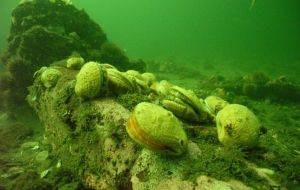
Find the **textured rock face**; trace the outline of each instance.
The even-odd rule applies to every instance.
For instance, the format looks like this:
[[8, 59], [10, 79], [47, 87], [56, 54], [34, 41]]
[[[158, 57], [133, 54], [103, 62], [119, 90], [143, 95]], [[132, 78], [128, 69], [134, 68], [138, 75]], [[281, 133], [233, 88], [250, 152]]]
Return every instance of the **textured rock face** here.
[[33, 70], [42, 66], [48, 65], [54, 61], [62, 59], [70, 55], [74, 50], [86, 57], [90, 58], [89, 51], [95, 49], [99, 50], [102, 44], [107, 41], [106, 36], [99, 25], [92, 21], [84, 11], [76, 9], [75, 7], [62, 1], [51, 2], [47, 0], [36, 0], [23, 3], [17, 6], [12, 13], [12, 20], [11, 31], [8, 40], [8, 46], [6, 54], [3, 57], [4, 63], [8, 63], [13, 56], [19, 56], [30, 62]]
[[[105, 96], [92, 99], [84, 99], [75, 94], [76, 75], [80, 71], [57, 66], [50, 66], [60, 71], [61, 75], [56, 84], [50, 88], [44, 87], [42, 79], [42, 72], [36, 72], [34, 83], [30, 88], [30, 93], [27, 100], [37, 113], [45, 128], [45, 143], [49, 144], [51, 148], [47, 150], [52, 159], [52, 163], [60, 163], [61, 168], [66, 168], [75, 178], [80, 183], [86, 188], [101, 190], [108, 189], [181, 189], [204, 189], [220, 188], [235, 189], [244, 189], [223, 181], [237, 180], [249, 185], [248, 181], [254, 182], [250, 185], [257, 189], [264, 189], [269, 186], [263, 178], [258, 178], [256, 172], [249, 165], [240, 149], [226, 149], [218, 143], [216, 128], [195, 126], [187, 123], [181, 123], [188, 139], [186, 151], [181, 156], [168, 155], [144, 148], [135, 143], [126, 132], [125, 126], [132, 113], [116, 101], [116, 97]], [[160, 111], [152, 108], [141, 109], [137, 121], [149, 130], [158, 130], [149, 126], [148, 120], [156, 126], [167, 121], [167, 116], [161, 117], [156, 121], [150, 118]], [[55, 175], [51, 170], [48, 176]], [[160, 142], [159, 138], [153, 140]], [[248, 188], [239, 183], [242, 187]], [[134, 95], [130, 99], [135, 99]], [[53, 165], [48, 167], [57, 167]]]
[[138, 148], [134, 142], [127, 136], [125, 128], [125, 123], [131, 113], [122, 106], [111, 99], [106, 98], [90, 101], [82, 101], [75, 93], [75, 77], [78, 71], [73, 70], [60, 67], [54, 67], [62, 73], [62, 77], [58, 79], [57, 84], [50, 89], [43, 86], [41, 79], [41, 74], [38, 73], [34, 84], [31, 88], [28, 98], [29, 102], [38, 114], [40, 119], [45, 127], [45, 137], [52, 148], [51, 154], [55, 155], [56, 159], [61, 160], [62, 167], [71, 168], [74, 175], [79, 177], [86, 186], [95, 189], [118, 189], [126, 186], [130, 179], [128, 173], [136, 158]]
[[117, 46], [107, 41], [106, 35], [98, 24], [91, 20], [86, 12], [82, 10], [78, 10], [75, 6], [62, 0], [48, 1], [50, 0], [35, 0], [31, 1], [25, 1], [17, 6], [12, 12], [12, 22], [6, 50], [0, 59], [10, 74], [11, 79], [10, 88], [14, 89], [8, 101], [11, 102], [18, 102], [23, 103], [27, 92], [26, 88], [33, 83], [32, 77], [35, 71], [44, 66], [48, 66], [55, 61], [61, 60], [66, 58], [75, 52], [87, 61], [91, 60], [96, 61], [105, 62], [116, 65], [117, 68], [122, 70], [133, 67], [139, 67], [143, 69], [145, 65], [142, 61], [137, 62], [130, 62], [128, 58], [122, 50]]
[[84, 57], [89, 58], [96, 58], [95, 54], [100, 55], [100, 49], [102, 44], [107, 41], [106, 36], [99, 25], [92, 21], [84, 11], [76, 9], [73, 5], [67, 4], [63, 1], [33, 0], [35, 1], [26, 1], [18, 5], [12, 12], [12, 22], [9, 36], [7, 40], [7, 48], [2, 57], [2, 62], [11, 75], [11, 82], [10, 87], [12, 92], [8, 100], [12, 104], [15, 102], [23, 103], [27, 92], [26, 88], [33, 83], [32, 76], [36, 70], [43, 66], [47, 66], [53, 62], [68, 57], [71, 53], [76, 51]]

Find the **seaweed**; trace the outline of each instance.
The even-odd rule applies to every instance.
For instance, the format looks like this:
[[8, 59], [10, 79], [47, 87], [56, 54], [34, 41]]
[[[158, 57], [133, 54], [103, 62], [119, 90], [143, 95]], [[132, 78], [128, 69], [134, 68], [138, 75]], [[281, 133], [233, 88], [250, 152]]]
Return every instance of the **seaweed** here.
[[217, 144], [213, 144], [208, 142], [204, 140], [199, 140], [197, 143], [201, 150], [201, 156], [191, 164], [187, 165], [184, 172], [185, 179], [189, 179], [195, 181], [199, 175], [205, 175], [213, 177], [220, 180], [228, 181], [232, 179], [236, 179], [241, 181], [253, 187], [257, 187], [259, 184], [263, 184], [268, 187], [267, 183], [257, 175], [253, 169], [249, 168], [245, 160], [246, 158], [244, 151], [236, 147], [232, 148], [227, 148], [221, 147]]
[[41, 179], [40, 176], [37, 172], [33, 170], [29, 170], [18, 177], [17, 178], [14, 182], [11, 188], [13, 190], [20, 190], [18, 189], [27, 190], [51, 190], [53, 189], [53, 185], [47, 180], [45, 179]]
[[300, 178], [300, 155], [299, 153], [300, 143], [298, 139], [300, 133], [298, 129], [293, 127], [289, 127], [285, 128], [273, 128], [267, 133], [261, 137], [261, 150], [256, 153], [252, 154], [249, 159], [253, 160], [258, 164], [264, 167], [271, 168], [275, 170], [275, 174], [274, 178], [283, 186], [289, 189], [293, 189], [300, 186], [299, 180]]

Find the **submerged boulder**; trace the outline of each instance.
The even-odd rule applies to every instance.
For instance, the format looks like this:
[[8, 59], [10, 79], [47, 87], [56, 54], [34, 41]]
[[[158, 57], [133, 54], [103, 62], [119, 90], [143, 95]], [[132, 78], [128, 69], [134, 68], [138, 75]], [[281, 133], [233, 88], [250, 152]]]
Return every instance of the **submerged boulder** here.
[[[139, 124], [135, 129], [145, 129], [147, 136], [142, 133], [138, 133], [139, 136], [134, 136], [134, 139], [142, 138], [141, 144], [146, 145], [148, 139], [160, 145], [163, 150], [179, 150], [178, 154], [163, 154], [155, 148], [148, 149], [135, 143], [126, 132], [126, 124], [132, 117], [132, 113], [117, 102], [117, 97], [108, 95], [84, 99], [75, 93], [77, 76], [80, 71], [63, 67], [49, 66], [60, 71], [61, 76], [52, 88], [47, 88], [43, 85], [42, 72], [36, 72], [34, 83], [30, 88], [30, 94], [26, 98], [38, 115], [45, 128], [45, 143], [50, 145], [51, 154], [53, 158], [52, 163], [60, 163], [60, 167], [70, 168], [70, 173], [83, 184], [85, 188], [101, 190], [108, 189], [138, 189], [165, 189], [178, 187], [195, 189], [198, 185], [192, 182], [200, 176], [208, 174], [220, 180], [235, 179], [245, 182], [249, 179], [245, 174], [250, 172], [252, 177], [257, 175], [253, 172], [249, 171], [242, 158], [238, 155], [239, 149], [228, 150], [220, 148], [220, 144], [215, 140], [210, 143], [205, 141], [204, 133], [198, 136], [196, 130], [201, 130], [202, 127], [190, 125], [172, 117], [155, 117], [155, 112], [159, 112], [164, 109], [155, 104], [149, 108], [145, 107], [134, 114], [135, 121]], [[160, 129], [160, 124], [164, 125], [171, 118], [175, 119], [167, 129]], [[176, 144], [183, 138], [183, 149], [177, 149], [182, 145]], [[165, 109], [162, 114], [171, 114]], [[142, 103], [139, 105], [150, 105], [150, 103]], [[133, 93], [131, 99], [137, 99]], [[227, 167], [227, 171], [222, 171], [223, 167]], [[49, 176], [53, 175], [53, 171], [49, 171]], [[217, 139], [216, 132], [213, 137]], [[232, 161], [236, 164], [231, 165]]]
[[78, 71], [56, 66], [55, 69], [60, 70], [61, 76], [53, 88], [46, 88], [43, 84], [42, 77], [42, 73], [36, 73], [34, 85], [30, 89], [30, 94], [27, 99], [38, 115], [45, 128], [45, 135], [46, 143], [50, 145], [52, 150], [51, 154], [55, 156], [56, 162], [61, 162], [61, 167], [72, 168], [71, 173], [81, 179], [81, 182], [91, 189], [123, 189], [124, 183], [129, 180], [128, 172], [134, 163], [138, 152], [138, 146], [126, 135], [125, 123], [130, 114], [128, 110], [110, 98], [105, 98], [93, 100], [82, 100], [75, 92], [75, 81]]
[[12, 95], [8, 99], [9, 104], [14, 105], [14, 102], [24, 103], [25, 97], [27, 93], [27, 87], [33, 83], [32, 77], [35, 71], [44, 66], [48, 66], [55, 61], [64, 59], [75, 52], [85, 60], [90, 60], [104, 62], [104, 61], [114, 65], [119, 69], [124, 70], [128, 68], [135, 67], [143, 69], [145, 65], [142, 61], [138, 64], [131, 62], [122, 50], [116, 45], [109, 45], [113, 43], [108, 42], [106, 35], [98, 24], [92, 20], [84, 10], [80, 10], [67, 1], [61, 0], [50, 1], [48, 0], [34, 0], [30, 1], [23, 1], [13, 10], [11, 15], [12, 21], [9, 36], [7, 40], [7, 47], [1, 58], [2, 63], [10, 73], [12, 84], [10, 88]]

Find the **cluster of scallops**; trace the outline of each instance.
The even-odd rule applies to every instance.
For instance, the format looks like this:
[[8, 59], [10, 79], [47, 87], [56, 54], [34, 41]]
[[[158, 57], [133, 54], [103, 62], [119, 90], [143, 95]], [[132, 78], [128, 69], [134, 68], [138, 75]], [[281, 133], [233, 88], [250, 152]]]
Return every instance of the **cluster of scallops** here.
[[[126, 131], [133, 140], [144, 147], [160, 152], [172, 155], [180, 155], [187, 150], [188, 139], [181, 122], [178, 118], [188, 122], [197, 123], [216, 123], [219, 141], [225, 146], [253, 147], [256, 144], [259, 136], [260, 127], [260, 123], [256, 116], [245, 106], [237, 104], [230, 104], [221, 98], [214, 96], [210, 96], [204, 99], [198, 98], [194, 92], [172, 84], [165, 80], [157, 81], [155, 76], [151, 73], [140, 73], [134, 70], [129, 70], [125, 72], [120, 71], [110, 64], [102, 64], [95, 62], [90, 62], [84, 63], [83, 59], [79, 57], [68, 58], [67, 67], [71, 69], [81, 69], [76, 77], [75, 93], [82, 98], [87, 99], [92, 99], [103, 96], [118, 95], [126, 93], [140, 93], [154, 97], [156, 103], [142, 102], [137, 105], [126, 123]], [[41, 75], [41, 79], [47, 89], [53, 87], [61, 74], [57, 69], [49, 68], [44, 68]]]

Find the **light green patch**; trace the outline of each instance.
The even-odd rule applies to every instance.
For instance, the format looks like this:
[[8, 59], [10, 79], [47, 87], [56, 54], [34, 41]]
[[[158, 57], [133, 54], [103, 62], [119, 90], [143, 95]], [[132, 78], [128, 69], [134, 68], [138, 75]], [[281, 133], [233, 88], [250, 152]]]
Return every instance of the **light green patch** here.
[[147, 96], [142, 94], [136, 93], [126, 93], [121, 95], [116, 98], [116, 101], [129, 110], [132, 111], [137, 104], [141, 102], [149, 102], [150, 100]]

